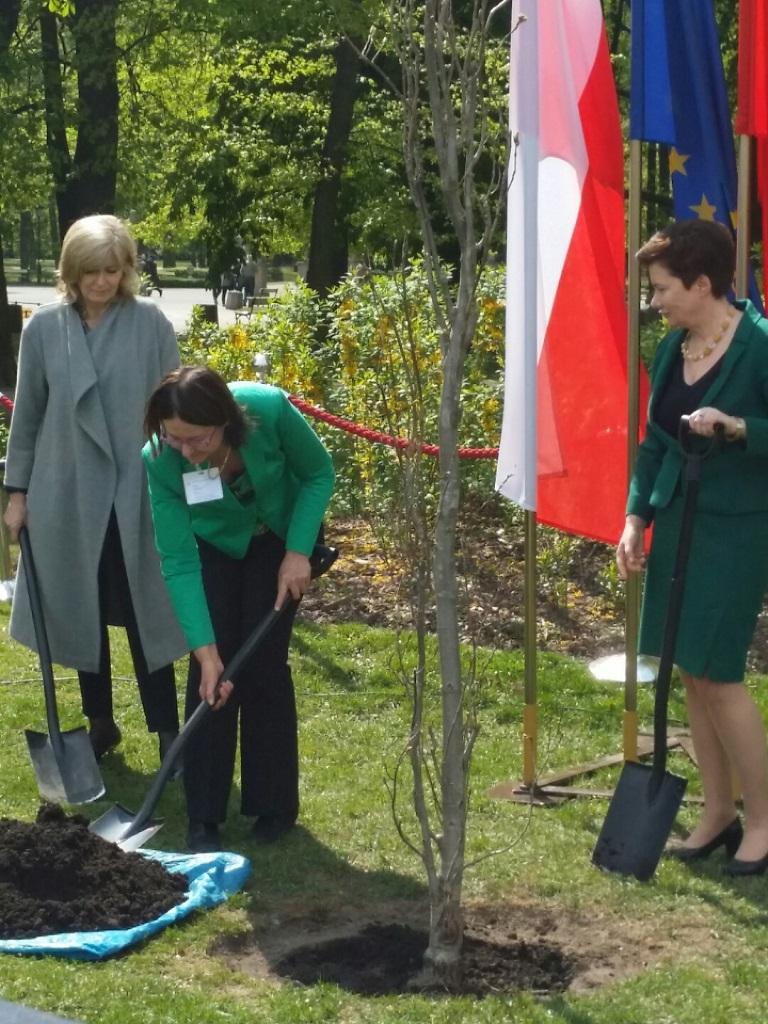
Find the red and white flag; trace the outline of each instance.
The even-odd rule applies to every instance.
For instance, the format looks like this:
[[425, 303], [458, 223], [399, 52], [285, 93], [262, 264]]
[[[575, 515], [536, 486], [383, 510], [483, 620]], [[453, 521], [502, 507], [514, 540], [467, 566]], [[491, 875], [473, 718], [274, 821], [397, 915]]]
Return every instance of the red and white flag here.
[[567, 531], [615, 543], [623, 526], [627, 484], [627, 320], [625, 300], [624, 160], [618, 106], [599, 0], [513, 0], [510, 78], [510, 130], [513, 138], [508, 205], [505, 394], [503, 424], [496, 487], [505, 496], [537, 514], [538, 520]]
[[765, 255], [768, 250], [768, 0], [739, 0], [738, 102], [736, 125], [736, 133], [756, 136], [757, 191], [762, 213], [762, 226], [764, 277], [764, 293], [768, 305], [768, 280], [765, 276]]

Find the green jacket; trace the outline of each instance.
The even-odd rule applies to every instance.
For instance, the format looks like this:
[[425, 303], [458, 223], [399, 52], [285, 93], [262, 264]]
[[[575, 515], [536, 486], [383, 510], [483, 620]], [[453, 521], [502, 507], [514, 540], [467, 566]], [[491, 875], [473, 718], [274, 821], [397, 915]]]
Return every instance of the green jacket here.
[[[743, 417], [747, 427], [746, 442], [725, 444], [721, 452], [703, 463], [698, 504], [699, 511], [725, 515], [740, 515], [768, 510], [768, 323], [747, 299], [734, 303], [744, 313], [725, 356], [721, 370], [701, 401], [701, 407], [710, 406], [730, 415]], [[654, 408], [671, 367], [680, 350], [684, 332], [676, 329], [663, 339], [654, 362], [646, 436], [639, 449], [630, 487], [626, 511], [651, 523], [655, 509], [667, 507], [677, 492], [686, 459], [678, 441], [654, 422]]]
[[181, 474], [196, 469], [178, 451], [166, 445], [155, 456], [148, 442], [143, 449], [157, 549], [160, 555], [163, 575], [190, 650], [215, 641], [205, 596], [196, 537], [200, 537], [233, 558], [243, 558], [254, 535], [265, 527], [284, 539], [288, 550], [310, 555], [333, 489], [334, 471], [328, 452], [300, 412], [291, 404], [283, 391], [263, 384], [239, 381], [228, 386], [253, 425], [239, 451], [254, 493], [240, 500], [226, 484], [223, 499], [191, 505], [186, 502]]

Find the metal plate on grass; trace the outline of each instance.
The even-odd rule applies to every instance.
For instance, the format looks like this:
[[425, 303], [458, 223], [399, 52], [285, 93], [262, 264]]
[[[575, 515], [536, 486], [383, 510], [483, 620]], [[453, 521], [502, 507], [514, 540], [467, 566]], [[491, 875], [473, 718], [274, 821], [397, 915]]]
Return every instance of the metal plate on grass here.
[[[590, 662], [588, 668], [591, 675], [597, 680], [611, 683], [622, 684], [626, 681], [626, 668], [627, 662], [625, 653], [618, 653], [600, 657]], [[657, 658], [642, 655], [637, 658], [637, 683], [642, 684], [652, 683], [656, 680], [659, 662]]]

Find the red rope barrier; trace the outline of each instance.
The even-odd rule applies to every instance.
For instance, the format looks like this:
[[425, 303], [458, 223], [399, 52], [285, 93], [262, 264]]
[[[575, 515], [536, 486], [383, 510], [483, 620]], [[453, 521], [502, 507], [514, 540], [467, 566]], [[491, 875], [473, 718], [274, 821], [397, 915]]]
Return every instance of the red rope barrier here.
[[[289, 400], [302, 412], [329, 425], [374, 443], [382, 444], [399, 449], [407, 449], [414, 446], [414, 442], [406, 438], [396, 437], [368, 428], [314, 406], [295, 395], [289, 395]], [[468, 459], [497, 459], [499, 449], [492, 447], [477, 448], [463, 447], [458, 449], [458, 457]], [[435, 457], [439, 455], [439, 446], [425, 443], [417, 443], [416, 447], [423, 453]], [[13, 411], [14, 402], [0, 391], [0, 403], [7, 411]]]
[[[416, 447], [425, 455], [439, 456], [439, 446], [425, 443], [416, 443], [407, 438], [395, 437], [373, 429], [364, 427], [349, 420], [327, 412], [294, 395], [288, 395], [289, 400], [302, 412], [329, 425], [365, 439], [373, 443], [377, 443], [400, 449]], [[468, 459], [496, 459], [500, 450], [496, 447], [473, 448], [463, 447], [458, 449], [458, 457]]]

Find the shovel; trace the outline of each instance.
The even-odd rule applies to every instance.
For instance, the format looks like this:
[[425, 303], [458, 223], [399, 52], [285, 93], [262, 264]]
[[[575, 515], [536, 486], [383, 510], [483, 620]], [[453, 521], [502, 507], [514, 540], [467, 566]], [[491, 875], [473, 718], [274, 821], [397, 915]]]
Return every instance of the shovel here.
[[[151, 818], [167, 781], [172, 774], [176, 760], [189, 740], [212, 711], [211, 706], [206, 700], [202, 700], [185, 724], [168, 750], [140, 809], [135, 814], [121, 805], [115, 805], [90, 824], [89, 830], [126, 851], [133, 851], [144, 845], [162, 826], [162, 820]], [[218, 682], [232, 678], [254, 652], [286, 610], [295, 602], [288, 597], [279, 608], [273, 608], [256, 627], [224, 669]], [[310, 559], [313, 579], [325, 573], [338, 557], [338, 549], [316, 544]]]
[[679, 441], [686, 455], [685, 474], [686, 489], [662, 645], [654, 703], [654, 753], [652, 766], [631, 762], [624, 764], [592, 856], [592, 862], [600, 868], [646, 881], [652, 877], [662, 854], [684, 795], [687, 780], [666, 771], [667, 747], [667, 710], [671, 675], [683, 597], [686, 572], [703, 460], [720, 448], [723, 436], [722, 427], [718, 427], [711, 441], [703, 447], [694, 450], [687, 416], [682, 416], [679, 430]]
[[98, 799], [106, 792], [87, 731], [82, 727], [64, 732], [60, 729], [51, 659], [43, 613], [39, 585], [32, 555], [28, 530], [23, 526], [19, 532], [19, 540], [25, 572], [43, 682], [48, 730], [48, 734], [25, 729], [28, 747], [40, 794], [43, 798], [57, 803], [82, 804]]

